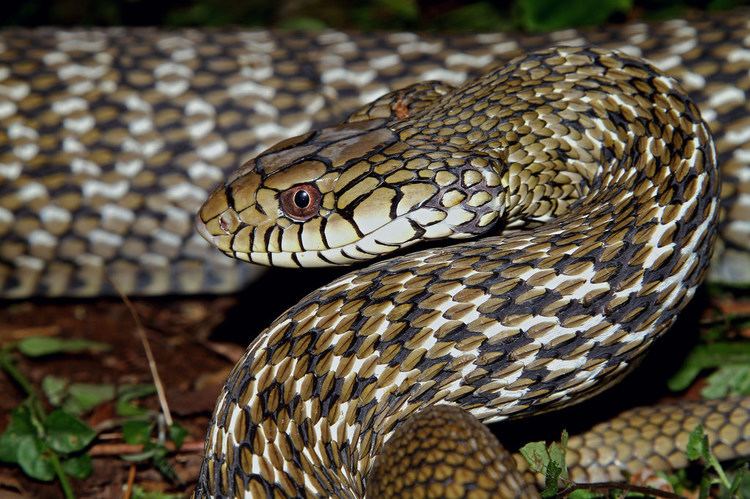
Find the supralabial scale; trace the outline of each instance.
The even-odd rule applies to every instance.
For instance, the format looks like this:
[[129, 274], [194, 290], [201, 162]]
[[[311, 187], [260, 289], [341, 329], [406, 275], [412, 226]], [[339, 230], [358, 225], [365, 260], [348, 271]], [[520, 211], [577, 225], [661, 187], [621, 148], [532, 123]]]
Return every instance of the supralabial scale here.
[[[537, 491], [516, 474], [514, 462], [481, 423], [520, 417], [576, 403], [618, 381], [687, 304], [706, 273], [718, 227], [720, 186], [713, 139], [698, 109], [676, 81], [641, 59], [619, 52], [588, 47], [564, 47], [532, 52], [454, 89], [440, 82], [424, 82], [387, 94], [353, 114], [345, 123], [285, 140], [243, 165], [210, 195], [197, 216], [198, 232], [227, 255], [259, 264], [293, 267], [340, 265], [364, 262], [430, 240], [467, 239], [471, 241], [420, 250], [361, 267], [316, 290], [280, 316], [254, 340], [232, 372], [219, 399], [209, 430], [197, 496], [471, 497], [535, 496]], [[675, 441], [688, 439], [687, 421], [696, 422], [692, 406], [665, 433], [663, 412], [653, 425], [657, 449], [619, 442], [617, 462], [676, 459]], [[736, 399], [723, 408], [740, 416], [726, 431], [733, 454], [748, 450], [747, 400]], [[620, 425], [647, 426], [643, 411], [623, 416]]]

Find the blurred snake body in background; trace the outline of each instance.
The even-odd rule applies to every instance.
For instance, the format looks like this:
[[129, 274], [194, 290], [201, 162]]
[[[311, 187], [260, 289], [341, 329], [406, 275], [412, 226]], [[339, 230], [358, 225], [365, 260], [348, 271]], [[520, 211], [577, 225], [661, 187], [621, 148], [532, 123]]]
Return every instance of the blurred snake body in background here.
[[114, 293], [104, 276], [109, 276], [128, 294], [154, 295], [172, 293], [229, 292], [240, 288], [259, 271], [216, 253], [193, 230], [193, 216], [212, 188], [242, 163], [278, 141], [335, 122], [391, 90], [434, 79], [454, 86], [529, 51], [554, 45], [594, 45], [644, 57], [679, 80], [700, 109], [715, 138], [721, 170], [725, 215], [710, 279], [742, 283], [750, 280], [747, 252], [750, 234], [747, 164], [750, 153], [749, 91], [750, 39], [746, 10], [699, 20], [677, 20], [656, 24], [639, 23], [590, 31], [569, 30], [538, 36], [496, 33], [478, 35], [356, 34], [328, 31], [312, 35], [264, 31], [159, 31], [151, 29], [36, 30], [6, 29], [0, 31], [0, 294], [4, 297], [47, 296], [89, 296]]
[[[253, 32], [159, 32], [151, 30], [5, 30], [0, 37], [0, 85], [5, 145], [0, 153], [0, 288], [5, 297], [108, 294], [107, 275], [131, 294], [222, 292], [240, 288], [251, 272], [214, 256], [192, 231], [193, 215], [213, 185], [245, 160], [257, 155], [212, 195], [200, 211], [200, 233], [227, 254], [253, 262], [289, 266], [314, 266], [365, 261], [426, 239], [481, 237], [474, 241], [401, 255], [354, 271], [311, 293], [262, 332], [233, 371], [220, 398], [209, 432], [198, 496], [358, 496], [409, 493], [425, 476], [436, 497], [450, 495], [437, 467], [409, 460], [387, 439], [409, 423], [412, 435], [437, 435], [458, 418], [486, 422], [533, 414], [586, 399], [620, 379], [650, 344], [672, 324], [708, 270], [712, 244], [720, 236], [710, 275], [717, 281], [747, 281], [750, 214], [746, 104], [750, 59], [748, 15], [701, 20], [629, 25], [620, 31], [564, 32], [529, 38], [495, 34], [433, 38], [409, 34], [352, 35], [334, 32], [306, 35]], [[716, 432], [731, 456], [748, 452], [747, 400], [713, 404], [727, 424]], [[499, 479], [501, 466], [473, 466], [457, 466], [467, 488], [479, 497], [525, 494], [528, 488]], [[694, 407], [672, 422], [674, 441], [686, 438], [690, 423], [713, 417]], [[652, 460], [673, 464], [678, 454], [667, 439]], [[655, 440], [665, 435], [667, 415], [656, 410]], [[306, 133], [358, 109], [344, 124]], [[644, 458], [626, 449], [614, 461], [634, 462]], [[261, 153], [267, 145], [292, 134], [297, 136]], [[457, 455], [434, 446], [425, 455]], [[482, 426], [464, 441], [483, 440]], [[621, 427], [643, 416], [628, 415]]]

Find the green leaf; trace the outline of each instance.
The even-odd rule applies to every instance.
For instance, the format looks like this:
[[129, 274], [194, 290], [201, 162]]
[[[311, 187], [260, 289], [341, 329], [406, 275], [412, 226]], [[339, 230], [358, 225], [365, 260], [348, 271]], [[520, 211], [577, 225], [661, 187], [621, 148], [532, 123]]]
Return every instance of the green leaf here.
[[540, 441], [528, 443], [521, 448], [520, 452], [527, 462], [533, 472], [545, 474], [550, 458], [545, 443], [545, 442]]
[[733, 480], [731, 488], [728, 492], [728, 496], [733, 497], [750, 497], [750, 470], [746, 463], [741, 469], [737, 470]]
[[712, 399], [724, 398], [729, 395], [750, 395], [750, 365], [730, 365], [721, 367], [707, 378], [707, 385], [702, 389], [701, 393], [705, 398]]
[[553, 497], [557, 495], [560, 481], [561, 478], [567, 478], [566, 451], [568, 440], [568, 434], [566, 430], [563, 430], [560, 441], [560, 443], [552, 442], [547, 448], [547, 452], [549, 459], [545, 472], [545, 488], [541, 495], [544, 497]]
[[187, 430], [176, 422], [174, 422], [169, 428], [169, 438], [174, 442], [175, 446], [179, 449], [182, 445], [187, 434]]
[[60, 406], [63, 402], [64, 399], [67, 394], [68, 381], [66, 379], [52, 375], [46, 375], [42, 381], [42, 389], [46, 397], [53, 406]]
[[69, 386], [69, 396], [62, 407], [68, 412], [74, 414], [81, 414], [86, 412], [103, 403], [114, 399], [115, 395], [115, 385], [108, 384], [74, 383]]
[[87, 454], [83, 454], [79, 456], [70, 457], [62, 462], [62, 467], [66, 474], [79, 479], [84, 479], [91, 475], [92, 471], [92, 463], [91, 456]]
[[692, 350], [678, 372], [674, 374], [668, 382], [669, 388], [674, 391], [679, 391], [688, 387], [703, 369], [715, 367], [746, 366], [750, 365], [750, 342], [719, 342], [717, 343], [699, 345]]
[[399, 28], [403, 29], [413, 25], [419, 18], [419, 9], [416, 0], [372, 0], [368, 2], [353, 3], [347, 13], [351, 23], [359, 29], [369, 30], [378, 29], [382, 29], [387, 26], [394, 28]]
[[726, 489], [731, 488], [731, 483], [725, 473], [721, 465], [715, 455], [710, 451], [710, 447], [708, 437], [705, 437], [705, 444], [706, 452], [704, 458], [706, 461], [713, 469], [716, 473], [719, 479], [717, 483], [719, 483]]
[[44, 445], [39, 439], [30, 436], [26, 436], [19, 441], [17, 454], [18, 458], [18, 464], [27, 475], [38, 480], [45, 481], [52, 481], [55, 475], [54, 470], [49, 460], [43, 453], [45, 449]]
[[[709, 440], [707, 435], [705, 435], [702, 425], [698, 425], [690, 434], [686, 451], [687, 456], [689, 460], [695, 460], [702, 458], [706, 465], [710, 466], [715, 471], [719, 478], [719, 483], [728, 490], [731, 485], [723, 469], [718, 460], [711, 451]], [[703, 487], [705, 484], [701, 482], [701, 497], [704, 491]]]
[[550, 460], [547, 466], [545, 476], [545, 487], [542, 493], [542, 497], [553, 497], [557, 496], [559, 480], [563, 470], [556, 461]]
[[707, 475], [704, 475], [701, 480], [700, 484], [699, 495], [699, 499], [708, 499], [710, 491], [710, 489], [713, 484], [711, 477]]
[[568, 494], [567, 499], [588, 499], [601, 498], [602, 495], [593, 491], [584, 489], [577, 489]]
[[76, 353], [85, 351], [94, 352], [99, 352], [109, 350], [110, 346], [106, 344], [84, 339], [69, 339], [50, 337], [29, 337], [18, 342], [17, 347], [20, 352], [31, 357], [35, 357], [61, 353]]
[[693, 489], [694, 487], [688, 476], [686, 469], [683, 468], [670, 473], [662, 471], [657, 471], [655, 475], [665, 480], [670, 484], [675, 493], [679, 493], [686, 489]]
[[708, 5], [708, 9], [714, 11], [731, 9], [743, 5], [742, 0], [711, 0]]
[[525, 445], [519, 450], [528, 463], [533, 472], [544, 474], [545, 478], [545, 488], [541, 495], [544, 497], [552, 497], [556, 495], [558, 491], [559, 483], [561, 478], [567, 478], [567, 467], [565, 458], [568, 439], [567, 431], [563, 431], [560, 443], [554, 442], [547, 446], [542, 442], [532, 442]]
[[506, 12], [500, 12], [491, 2], [475, 2], [452, 9], [437, 17], [433, 24], [433, 28], [453, 31], [476, 32], [494, 32], [500, 30], [509, 30], [515, 27], [512, 21]]
[[37, 433], [32, 421], [32, 416], [29, 408], [25, 403], [12, 410], [10, 422], [0, 437], [0, 461], [14, 463], [18, 463], [18, 449], [21, 441], [30, 437], [33, 439], [37, 438]]
[[149, 442], [152, 429], [152, 423], [149, 421], [135, 420], [137, 421], [128, 421], [123, 424], [123, 438], [128, 444], [135, 445], [144, 445]]
[[677, 392], [688, 388], [701, 372], [702, 368], [691, 366], [686, 363], [667, 381], [667, 385], [670, 390]]
[[115, 410], [117, 415], [123, 417], [140, 417], [146, 415], [149, 411], [131, 402], [127, 401], [117, 400]]
[[148, 411], [131, 402], [133, 400], [154, 394], [156, 390], [153, 384], [141, 384], [139, 385], [131, 385], [120, 387], [117, 398], [116, 407], [116, 412], [119, 416], [126, 417], [144, 416]]
[[155, 451], [152, 462], [159, 472], [173, 483], [178, 483], [180, 479], [166, 458], [167, 454], [167, 449], [161, 445], [155, 446]]
[[132, 498], [135, 499], [183, 499], [183, 496], [179, 494], [170, 494], [170, 493], [146, 491], [139, 486], [134, 486]]
[[83, 449], [95, 438], [96, 432], [86, 424], [74, 416], [67, 413], [60, 409], [56, 409], [47, 416], [44, 422], [46, 433], [46, 440], [49, 446], [54, 450], [58, 452], [67, 453], [75, 452]]
[[113, 384], [70, 383], [63, 378], [50, 375], [45, 377], [42, 382], [42, 388], [47, 398], [53, 406], [61, 407], [64, 411], [70, 414], [79, 415], [88, 411], [104, 402], [114, 399], [115, 395], [115, 388]]
[[134, 453], [120, 456], [120, 460], [121, 459], [128, 462], [142, 462], [153, 458], [158, 451], [154, 448], [150, 448], [139, 453]]
[[706, 438], [702, 425], [698, 424], [690, 434], [686, 450], [686, 454], [689, 460], [692, 461], [697, 460], [703, 457], [706, 451], [704, 447], [705, 446]]
[[156, 393], [156, 387], [152, 384], [130, 384], [128, 385], [123, 385], [119, 386], [117, 396], [119, 400], [129, 401], [134, 399], [146, 397]]
[[568, 433], [564, 430], [562, 433], [560, 443], [554, 442], [549, 445], [548, 449], [548, 453], [551, 462], [554, 462], [560, 470], [560, 476], [564, 478], [568, 477], [565, 455], [566, 457], [566, 452], [568, 437]]
[[281, 20], [277, 26], [282, 29], [293, 30], [318, 31], [326, 29], [327, 27], [326, 23], [322, 20], [311, 17], [301, 16]]
[[550, 31], [565, 28], [586, 25], [602, 24], [613, 14], [617, 12], [629, 12], [632, 8], [632, 0], [579, 0], [575, 2], [562, 2], [558, 0], [517, 0], [520, 21], [523, 28], [530, 31]]
[[385, 11], [402, 20], [413, 20], [419, 18], [419, 7], [416, 0], [375, 0], [374, 7], [383, 11]]

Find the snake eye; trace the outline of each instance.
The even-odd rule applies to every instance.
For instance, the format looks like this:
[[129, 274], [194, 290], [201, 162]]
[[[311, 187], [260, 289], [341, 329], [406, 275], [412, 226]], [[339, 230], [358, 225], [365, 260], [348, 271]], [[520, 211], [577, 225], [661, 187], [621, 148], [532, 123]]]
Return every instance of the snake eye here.
[[281, 193], [280, 198], [281, 207], [285, 215], [296, 221], [306, 221], [318, 213], [320, 207], [321, 193], [315, 185], [311, 184], [303, 184], [292, 187]]

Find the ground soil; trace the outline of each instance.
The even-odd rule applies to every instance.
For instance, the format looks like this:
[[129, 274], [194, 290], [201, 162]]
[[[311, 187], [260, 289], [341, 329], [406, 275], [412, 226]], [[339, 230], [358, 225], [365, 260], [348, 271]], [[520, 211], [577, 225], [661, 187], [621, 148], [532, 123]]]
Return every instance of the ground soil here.
[[[78, 497], [121, 498], [130, 475], [134, 474], [134, 482], [145, 490], [190, 493], [199, 470], [205, 428], [225, 377], [250, 340], [287, 307], [338, 272], [310, 272], [303, 278], [294, 271], [271, 270], [244, 292], [233, 296], [209, 297], [133, 299], [148, 336], [166, 391], [170, 408], [175, 419], [190, 432], [182, 449], [170, 455], [170, 461], [180, 480], [171, 484], [148, 464], [133, 465], [119, 458], [121, 452], [128, 450], [116, 429], [102, 432], [90, 451], [94, 458], [94, 472], [88, 479], [72, 481]], [[147, 383], [151, 381], [147, 360], [136, 334], [135, 321], [120, 298], [100, 298], [85, 300], [33, 300], [0, 303], [0, 345], [29, 336], [50, 335], [68, 338], [86, 338], [111, 344], [112, 350], [99, 354], [70, 354], [32, 360], [17, 356], [19, 369], [37, 386], [45, 375], [52, 374], [80, 382]], [[704, 292], [698, 296], [686, 315], [663, 341], [656, 346], [641, 367], [623, 383], [601, 396], [564, 412], [495, 428], [496, 433], [513, 446], [528, 439], [557, 438], [563, 426], [574, 432], [621, 410], [639, 404], [648, 404], [671, 395], [666, 392], [665, 381], [677, 368], [696, 338], [698, 320], [716, 312], [717, 303]], [[59, 485], [42, 483], [28, 478], [16, 467], [0, 466], [0, 497], [61, 498]], [[23, 400], [23, 392], [4, 375], [0, 373], [0, 429], [5, 427], [11, 410]], [[113, 404], [104, 404], [83, 417], [93, 426], [101, 428], [115, 416]], [[717, 305], [750, 312], [747, 292], [744, 297], [729, 296]], [[145, 406], [158, 410], [156, 397], [144, 399]], [[695, 388], [686, 395], [695, 396]]]

